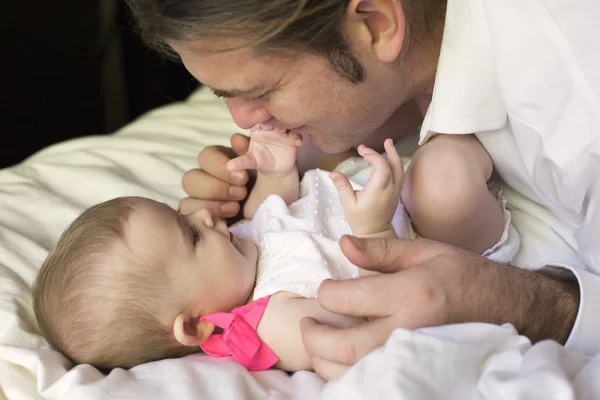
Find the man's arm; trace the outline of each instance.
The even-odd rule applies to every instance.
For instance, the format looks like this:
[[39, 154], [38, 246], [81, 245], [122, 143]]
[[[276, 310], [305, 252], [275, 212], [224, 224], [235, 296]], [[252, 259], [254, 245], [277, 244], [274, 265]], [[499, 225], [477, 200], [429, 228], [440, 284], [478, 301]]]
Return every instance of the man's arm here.
[[305, 346], [312, 358], [315, 370], [328, 379], [338, 375], [371, 350], [384, 344], [391, 332], [397, 328], [416, 329], [424, 327], [464, 322], [511, 323], [522, 334], [534, 341], [553, 339], [561, 343], [566, 341], [573, 327], [579, 305], [578, 283], [494, 262], [471, 252], [437, 242], [424, 240], [378, 239], [361, 239], [343, 236], [341, 243], [342, 250], [351, 262], [362, 268], [380, 272], [381, 274], [345, 281], [325, 281], [319, 289], [318, 298], [323, 308], [333, 312], [354, 317], [377, 316], [376, 320], [343, 329], [333, 328], [310, 319], [304, 320], [301, 327]]
[[[575, 321], [579, 304], [579, 287], [576, 281], [543, 275], [537, 272], [503, 264], [496, 263], [484, 258], [481, 262], [483, 271], [473, 271], [475, 282], [482, 285], [478, 289], [474, 284], [468, 285], [471, 293], [479, 298], [482, 304], [479, 320], [477, 313], [472, 310], [464, 313], [458, 322], [482, 321], [498, 324], [509, 323], [513, 324], [520, 334], [526, 336], [533, 342], [550, 339], [564, 344], [568, 338]], [[470, 294], [465, 292], [464, 297]], [[489, 291], [482, 288], [489, 288]]]

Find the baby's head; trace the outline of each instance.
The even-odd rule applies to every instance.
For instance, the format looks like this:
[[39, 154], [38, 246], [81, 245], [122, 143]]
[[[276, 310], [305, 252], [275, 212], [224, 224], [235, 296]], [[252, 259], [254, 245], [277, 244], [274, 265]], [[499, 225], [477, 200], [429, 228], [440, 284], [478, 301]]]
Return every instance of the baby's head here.
[[224, 222], [213, 218], [207, 210], [203, 209], [185, 217], [164, 204], [138, 197], [112, 199], [88, 209], [68, 227], [41, 267], [34, 288], [34, 308], [39, 327], [49, 343], [76, 363], [88, 363], [104, 369], [119, 367], [127, 368], [150, 361], [181, 356], [199, 351], [199, 346], [214, 330], [213, 324], [198, 321], [204, 315], [221, 311], [227, 312], [247, 302], [253, 289], [256, 271], [257, 250], [251, 241], [232, 237]]

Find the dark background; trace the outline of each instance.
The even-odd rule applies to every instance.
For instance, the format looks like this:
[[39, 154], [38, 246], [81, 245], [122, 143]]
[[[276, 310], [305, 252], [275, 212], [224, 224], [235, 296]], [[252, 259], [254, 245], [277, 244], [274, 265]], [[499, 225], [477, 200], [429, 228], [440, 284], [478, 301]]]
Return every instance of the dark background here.
[[36, 151], [53, 143], [79, 136], [110, 133], [146, 111], [166, 103], [185, 99], [198, 85], [180, 63], [165, 59], [143, 45], [133, 30], [130, 14], [122, 0], [69, 0], [59, 1], [33, 0], [29, 1], [14, 1], [0, 8], [0, 35], [3, 45], [0, 51], [0, 93], [3, 99], [0, 108], [0, 168], [14, 164]]

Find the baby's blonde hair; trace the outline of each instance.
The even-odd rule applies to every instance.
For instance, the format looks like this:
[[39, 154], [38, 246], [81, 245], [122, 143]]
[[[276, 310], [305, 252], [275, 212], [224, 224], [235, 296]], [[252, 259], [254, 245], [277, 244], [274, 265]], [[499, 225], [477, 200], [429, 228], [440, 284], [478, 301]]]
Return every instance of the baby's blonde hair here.
[[42, 265], [33, 289], [33, 299], [35, 315], [42, 334], [52, 346], [76, 363], [88, 363], [102, 369], [111, 369], [117, 367], [129, 368], [149, 361], [178, 357], [197, 352], [199, 348], [183, 346], [176, 341], [172, 332], [172, 323], [184, 304], [175, 294], [165, 265], [152, 265], [134, 257], [127, 249], [125, 242], [125, 227], [131, 213], [135, 211], [135, 200], [131, 198], [117, 198], [94, 206], [87, 210], [68, 227]]

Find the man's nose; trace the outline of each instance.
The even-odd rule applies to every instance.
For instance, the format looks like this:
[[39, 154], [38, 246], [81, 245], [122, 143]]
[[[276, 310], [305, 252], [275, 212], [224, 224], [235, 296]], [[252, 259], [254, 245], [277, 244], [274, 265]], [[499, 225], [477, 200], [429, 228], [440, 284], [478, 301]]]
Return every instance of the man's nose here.
[[264, 105], [256, 101], [239, 98], [231, 98], [225, 100], [231, 115], [235, 123], [242, 129], [248, 129], [259, 123], [269, 120], [272, 116]]

